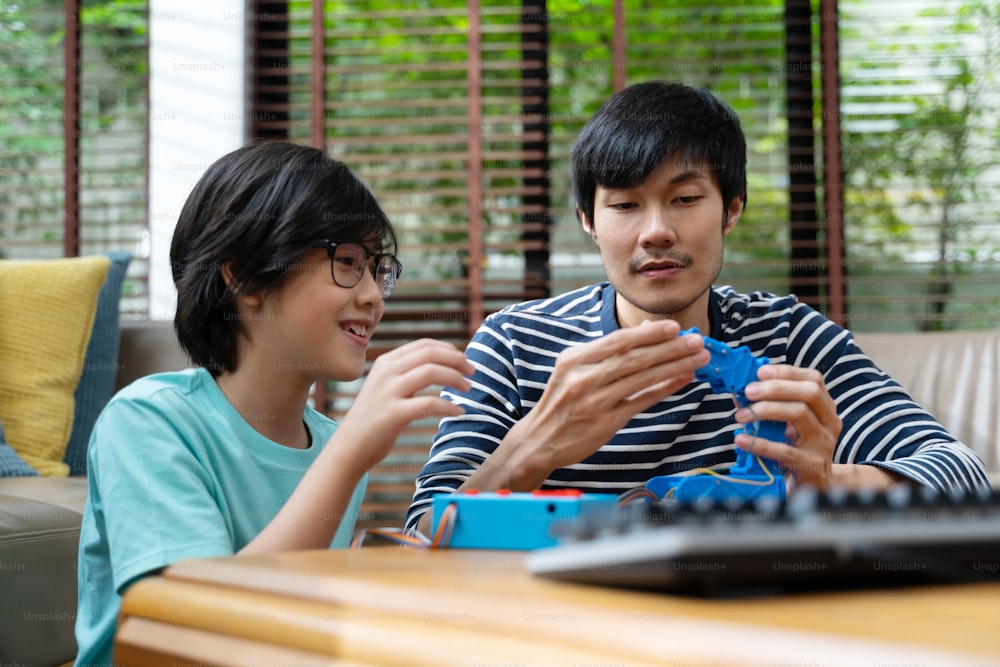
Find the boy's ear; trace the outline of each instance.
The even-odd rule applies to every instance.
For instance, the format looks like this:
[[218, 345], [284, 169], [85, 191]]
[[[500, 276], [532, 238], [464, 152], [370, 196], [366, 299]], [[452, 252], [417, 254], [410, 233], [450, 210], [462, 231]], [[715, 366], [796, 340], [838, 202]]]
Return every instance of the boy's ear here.
[[237, 300], [241, 301], [246, 305], [253, 308], [261, 306], [262, 300], [257, 293], [250, 294], [241, 292], [233, 285], [233, 277], [232, 262], [230, 261], [223, 264], [220, 270], [220, 273], [229, 290]]

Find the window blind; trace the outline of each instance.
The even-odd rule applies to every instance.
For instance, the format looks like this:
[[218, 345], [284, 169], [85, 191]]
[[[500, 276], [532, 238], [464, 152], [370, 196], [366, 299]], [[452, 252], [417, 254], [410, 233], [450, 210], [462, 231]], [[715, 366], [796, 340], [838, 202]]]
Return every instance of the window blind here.
[[1000, 100], [1000, 2], [894, 2], [869, 0], [865, 2], [841, 2], [842, 106], [838, 114], [842, 126], [848, 277], [848, 321], [852, 329], [898, 331], [991, 328], [1000, 325], [1000, 149], [1000, 121], [995, 111]]
[[0, 256], [15, 258], [53, 258], [69, 254], [91, 255], [113, 250], [129, 251], [134, 257], [125, 282], [121, 308], [124, 316], [143, 317], [147, 309], [147, 263], [141, 246], [146, 233], [148, 117], [147, 2], [136, 0], [116, 0], [108, 2], [63, 2], [1, 3], [0, 64]]
[[[463, 345], [482, 317], [509, 302], [568, 290], [604, 278], [599, 258], [577, 221], [571, 196], [569, 157], [575, 136], [598, 106], [623, 85], [650, 79], [676, 80], [710, 88], [738, 112], [748, 140], [749, 204], [727, 247], [721, 281], [744, 291], [790, 292], [857, 329], [995, 325], [996, 201], [996, 118], [985, 112], [996, 99], [994, 68], [973, 60], [995, 52], [996, 0], [976, 9], [917, 2], [905, 6], [878, 0], [751, 0], [725, 3], [534, 0], [521, 2], [454, 0], [418, 8], [406, 3], [370, 0], [364, 2], [268, 3], [271, 23], [259, 26], [254, 116], [266, 119], [257, 130], [320, 145], [353, 167], [378, 195], [400, 230], [404, 272], [370, 356], [423, 334]], [[429, 422], [408, 429], [392, 456], [374, 471], [367, 522], [399, 523], [436, 426]], [[347, 408], [359, 383], [331, 386], [326, 408], [335, 417]], [[979, 113], [957, 104], [974, 93], [982, 104]]]
[[[752, 207], [726, 269], [732, 282], [787, 288], [788, 215], [782, 5], [774, 2], [733, 8], [706, 8], [693, 1], [673, 3], [670, 8], [633, 8], [625, 2], [438, 2], [430, 9], [373, 0], [368, 2], [258, 3], [254, 108], [257, 136], [285, 136], [304, 143], [318, 144], [353, 168], [375, 191], [400, 232], [404, 276], [389, 303], [369, 356], [419, 336], [434, 336], [463, 346], [483, 316], [511, 302], [556, 293], [603, 278], [598, 256], [577, 222], [571, 198], [569, 154], [577, 133], [600, 104], [624, 84], [650, 78], [675, 79], [712, 88], [742, 114], [751, 145]], [[399, 523], [437, 423], [416, 423], [404, 433], [392, 455], [374, 470], [362, 523]], [[359, 382], [327, 386], [326, 410], [336, 417], [349, 407]], [[760, 253], [774, 260], [762, 266]]]
[[[370, 2], [258, 3], [257, 14], [253, 112], [257, 136], [281, 136], [322, 147], [333, 157], [344, 161], [372, 188], [397, 228], [404, 271], [370, 349], [370, 359], [404, 342], [428, 335], [463, 347], [484, 315], [513, 301], [542, 296], [549, 292], [547, 221], [547, 133], [546, 24], [537, 13], [507, 2], [438, 2], [429, 8], [374, 0]], [[373, 471], [363, 522], [397, 522], [413, 491], [413, 479], [425, 457], [437, 421], [415, 422], [400, 439], [392, 456]], [[325, 388], [326, 410], [336, 417], [349, 407], [359, 383], [336, 383]]]
[[0, 254], [8, 258], [43, 258], [63, 256], [63, 90], [62, 86], [64, 67], [62, 50], [51, 48], [50, 44], [61, 42], [65, 24], [61, 3], [49, 3], [30, 9], [26, 6], [3, 3], [3, 26], [0, 30]]
[[148, 133], [149, 129], [148, 4], [147, 0], [115, 0], [106, 3], [82, 2], [81, 16], [79, 179], [79, 255], [93, 255], [113, 250], [129, 252], [132, 257], [124, 284], [120, 307], [123, 318], [140, 319], [148, 316], [148, 252], [146, 241], [148, 234]]
[[589, 237], [583, 233], [575, 216], [571, 192], [569, 156], [575, 137], [586, 121], [615, 90], [614, 75], [623, 72], [626, 85], [653, 79], [678, 81], [710, 89], [729, 104], [739, 116], [748, 142], [749, 203], [745, 215], [727, 242], [726, 260], [721, 280], [742, 289], [789, 290], [789, 220], [786, 79], [784, 55], [784, 10], [782, 2], [727, 3], [718, 7], [690, 0], [668, 3], [625, 3], [619, 15], [625, 39], [624, 61], [616, 62], [613, 56], [614, 1], [588, 3], [584, 11], [574, 2], [550, 3], [549, 28], [551, 37], [553, 138], [552, 142], [553, 252], [553, 287], [557, 292], [603, 279], [601, 265]]

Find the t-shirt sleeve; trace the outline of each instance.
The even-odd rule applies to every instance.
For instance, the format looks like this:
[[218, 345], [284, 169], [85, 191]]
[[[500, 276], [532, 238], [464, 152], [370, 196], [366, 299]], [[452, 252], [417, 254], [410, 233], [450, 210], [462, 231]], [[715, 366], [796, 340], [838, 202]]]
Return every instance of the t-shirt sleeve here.
[[184, 421], [169, 413], [169, 407], [138, 399], [112, 401], [95, 424], [89, 451], [92, 482], [99, 490], [109, 546], [115, 590], [121, 593], [133, 579], [183, 559], [225, 556], [234, 553], [233, 538], [223, 507], [204, 464], [186, 443], [195, 435], [182, 429]]
[[802, 307], [809, 314], [795, 329], [799, 334], [789, 349], [789, 362], [795, 365], [814, 367], [821, 372], [842, 421], [842, 429], [834, 455], [834, 462], [872, 465], [898, 474], [941, 491], [970, 491], [990, 488], [982, 460], [968, 447], [956, 439], [924, 408], [915, 402], [904, 388], [882, 370], [858, 347], [850, 333]]

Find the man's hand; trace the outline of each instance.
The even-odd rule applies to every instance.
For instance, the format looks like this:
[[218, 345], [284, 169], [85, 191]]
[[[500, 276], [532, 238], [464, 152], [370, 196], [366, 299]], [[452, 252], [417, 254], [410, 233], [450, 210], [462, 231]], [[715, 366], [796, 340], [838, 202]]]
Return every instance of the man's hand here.
[[637, 326], [619, 330], [598, 340], [566, 349], [559, 356], [541, 398], [534, 408], [514, 426], [487, 461], [463, 486], [489, 490], [501, 488], [523, 491], [537, 488], [554, 469], [582, 461], [608, 442], [634, 416], [684, 387], [694, 379], [694, 370], [708, 362], [710, 356], [700, 335], [677, 336], [681, 327], [674, 321], [647, 321]]
[[836, 410], [836, 406], [819, 372], [813, 369], [798, 368], [790, 365], [775, 364], [762, 366], [757, 373], [758, 381], [747, 385], [745, 394], [752, 403], [753, 410], [742, 408], [737, 411], [736, 420], [743, 424], [751, 424], [758, 418], [762, 420], [785, 421], [788, 425], [785, 434], [791, 444], [777, 443], [747, 434], [736, 436], [736, 446], [775, 461], [792, 474], [798, 484], [806, 484], [825, 489], [833, 484], [833, 453], [842, 429], [842, 422]]

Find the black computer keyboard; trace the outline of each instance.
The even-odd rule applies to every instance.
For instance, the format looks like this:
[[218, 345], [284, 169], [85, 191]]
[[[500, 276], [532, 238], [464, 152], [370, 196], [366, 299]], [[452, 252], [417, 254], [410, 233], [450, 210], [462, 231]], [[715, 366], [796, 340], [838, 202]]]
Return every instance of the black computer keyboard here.
[[613, 512], [588, 515], [555, 526], [560, 544], [528, 553], [525, 566], [536, 576], [568, 581], [703, 595], [755, 594], [866, 586], [885, 587], [914, 584], [1000, 580], [1000, 491], [952, 496], [902, 485], [885, 492], [855, 493], [799, 489], [783, 503], [769, 497], [755, 504], [728, 504], [707, 500], [690, 504], [642, 500], [626, 504]]

